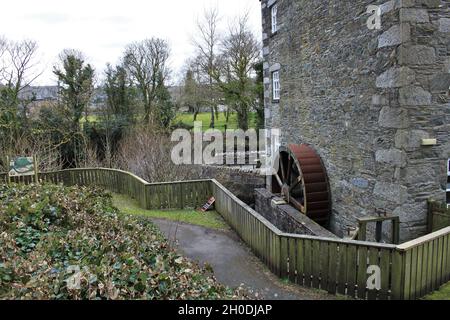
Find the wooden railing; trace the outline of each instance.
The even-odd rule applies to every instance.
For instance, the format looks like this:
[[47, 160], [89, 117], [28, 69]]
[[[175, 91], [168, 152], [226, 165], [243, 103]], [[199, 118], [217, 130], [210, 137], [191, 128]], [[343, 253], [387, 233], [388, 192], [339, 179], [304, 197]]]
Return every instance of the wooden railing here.
[[403, 279], [402, 294], [402, 298], [410, 300], [419, 298], [440, 288], [441, 285], [450, 281], [450, 226], [436, 232], [403, 244], [397, 247], [397, 251], [401, 254], [403, 261], [402, 275]]
[[[75, 169], [48, 173], [41, 173], [39, 177], [41, 181], [71, 185], [97, 185], [118, 193], [124, 194], [137, 199], [142, 207], [148, 209], [179, 209], [200, 207], [212, 194], [216, 199], [216, 209], [262, 261], [278, 276], [303, 286], [325, 290], [331, 293], [337, 293], [360, 299], [416, 299], [434, 291], [450, 280], [450, 227], [401, 245], [391, 245], [349, 240], [340, 240], [283, 233], [263, 217], [236, 197], [216, 180], [207, 180], [151, 184], [130, 173], [118, 170], [106, 169]], [[368, 272], [370, 266], [375, 266], [375, 274], [379, 271], [379, 283], [375, 280], [376, 288], [369, 287], [367, 282], [370, 276]], [[0, 173], [0, 182], [6, 182], [6, 176]], [[20, 182], [29, 183], [33, 179], [21, 178]]]
[[[67, 186], [79, 185], [84, 186], [95, 185], [103, 187], [113, 192], [127, 195], [139, 201], [142, 208], [153, 210], [178, 209], [195, 208], [206, 201], [211, 194], [211, 181], [209, 180], [163, 183], [149, 183], [135, 175], [131, 173], [119, 170], [111, 169], [96, 168], [94, 169], [72, 169], [53, 172], [39, 173], [39, 179], [43, 182], [58, 184], [62, 183]], [[12, 182], [32, 183], [32, 177], [24, 177], [18, 178], [11, 178]], [[0, 183], [6, 183], [6, 174], [0, 174]]]
[[[216, 209], [250, 247], [253, 251], [276, 275], [303, 286], [325, 290], [331, 293], [337, 293], [360, 299], [416, 299], [434, 291], [450, 280], [450, 227], [400, 246], [348, 240], [340, 240], [283, 233], [263, 217], [240, 200], [218, 182], [213, 179], [213, 193], [217, 200]], [[366, 283], [369, 278], [368, 271], [370, 266], [377, 266], [380, 272], [379, 287], [371, 290]]]
[[428, 201], [428, 232], [430, 233], [439, 230], [448, 226], [450, 226], [450, 211], [445, 204], [440, 203], [433, 201]]

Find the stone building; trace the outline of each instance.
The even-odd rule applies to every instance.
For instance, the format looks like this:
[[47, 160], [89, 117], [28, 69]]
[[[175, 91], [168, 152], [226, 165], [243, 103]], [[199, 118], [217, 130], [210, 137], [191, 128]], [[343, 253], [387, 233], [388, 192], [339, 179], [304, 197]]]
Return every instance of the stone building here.
[[[379, 208], [401, 217], [401, 240], [408, 240], [426, 233], [427, 199], [446, 202], [447, 176], [447, 162], [450, 157], [450, 0], [400, 0], [382, 1], [360, 0], [262, 0], [265, 86], [265, 115], [267, 128], [281, 129], [281, 145], [307, 143], [317, 151], [326, 166], [332, 194], [331, 230], [340, 236], [348, 225], [356, 225], [356, 217], [373, 216]], [[380, 18], [380, 29], [369, 23], [374, 16]], [[368, 11], [369, 5], [377, 8]]]

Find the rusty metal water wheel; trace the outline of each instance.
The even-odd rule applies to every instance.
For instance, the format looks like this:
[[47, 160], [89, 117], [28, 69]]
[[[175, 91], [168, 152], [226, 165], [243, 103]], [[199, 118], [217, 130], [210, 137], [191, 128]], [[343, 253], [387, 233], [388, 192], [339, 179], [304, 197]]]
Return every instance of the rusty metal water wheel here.
[[281, 147], [276, 162], [277, 166], [275, 167], [277, 172], [272, 178], [272, 192], [276, 194], [281, 194], [285, 201], [316, 222], [324, 226], [328, 225], [331, 212], [331, 195], [326, 170], [320, 157], [310, 146], [303, 144], [301, 145], [290, 145], [287, 147]]

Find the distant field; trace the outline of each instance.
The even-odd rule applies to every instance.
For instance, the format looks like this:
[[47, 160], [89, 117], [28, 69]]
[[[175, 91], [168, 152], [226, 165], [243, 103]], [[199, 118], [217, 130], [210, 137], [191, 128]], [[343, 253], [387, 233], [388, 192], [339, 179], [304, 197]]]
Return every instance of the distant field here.
[[[99, 117], [95, 115], [91, 115], [87, 117], [89, 123], [90, 122], [97, 122], [99, 121]], [[81, 123], [85, 123], [86, 121], [86, 117], [83, 116], [80, 121]]]
[[[225, 131], [225, 128], [232, 129], [237, 129], [238, 125], [237, 114], [233, 112], [230, 116], [228, 124], [227, 125], [225, 113], [219, 113], [219, 116], [215, 118], [215, 128], [221, 131]], [[180, 122], [188, 126], [194, 126], [193, 114], [187, 113], [179, 113], [176, 117], [173, 122], [178, 123]], [[205, 113], [199, 113], [196, 120], [202, 122], [203, 131], [210, 129], [211, 119], [211, 114], [207, 112]], [[256, 113], [249, 113], [249, 128], [256, 128]], [[93, 123], [102, 121], [102, 117], [95, 115], [89, 115], [88, 118], [88, 122]], [[82, 124], [86, 123], [86, 118], [82, 117], [80, 121]]]
[[[203, 131], [207, 131], [210, 127], [211, 121], [211, 113], [201, 113], [197, 115], [197, 120], [202, 122]], [[194, 124], [193, 118], [193, 114], [181, 113], [176, 116], [175, 122], [181, 122], [186, 125], [193, 126]], [[215, 128], [224, 132], [226, 124], [226, 120], [225, 113], [219, 113], [219, 117], [215, 119]], [[227, 127], [229, 129], [238, 129], [237, 113], [231, 113], [229, 121]], [[256, 127], [256, 113], [249, 113], [249, 127], [252, 128]]]

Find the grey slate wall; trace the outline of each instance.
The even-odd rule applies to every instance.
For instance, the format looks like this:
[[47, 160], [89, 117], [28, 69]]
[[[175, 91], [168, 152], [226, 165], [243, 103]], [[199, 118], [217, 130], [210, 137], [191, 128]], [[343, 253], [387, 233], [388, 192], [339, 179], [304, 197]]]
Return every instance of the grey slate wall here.
[[[271, 33], [269, 0], [262, 0], [264, 42], [266, 127], [281, 128], [281, 143], [308, 143], [316, 149], [325, 162], [330, 180], [333, 200], [332, 230], [339, 235], [349, 225], [355, 225], [357, 217], [373, 215], [378, 207], [401, 216], [401, 240], [412, 239], [426, 232], [426, 199], [431, 198], [445, 202], [446, 169], [445, 164], [450, 152], [449, 126], [450, 112], [449, 94], [450, 78], [450, 1], [428, 0], [380, 1], [358, 0], [277, 0], [279, 29], [275, 36]], [[368, 30], [366, 23], [368, 18], [367, 5], [382, 5], [382, 30]], [[271, 70], [280, 69], [282, 93], [279, 103], [272, 101]], [[425, 147], [421, 145], [422, 138], [438, 138], [438, 146]]]
[[337, 238], [337, 236], [332, 233], [304, 215], [300, 215], [296, 209], [289, 205], [284, 204], [282, 205], [275, 205], [272, 201], [280, 198], [275, 196], [266, 189], [255, 189], [255, 210], [270, 222], [283, 232], [295, 234], [316, 236], [330, 238]]
[[189, 170], [188, 178], [193, 180], [202, 179], [216, 179], [241, 200], [249, 205], [255, 204], [255, 196], [254, 191], [255, 189], [264, 188], [265, 184], [265, 176], [260, 173], [258, 169], [252, 170], [244, 170], [233, 168], [229, 168], [221, 166], [192, 165], [186, 166], [186, 170]]

